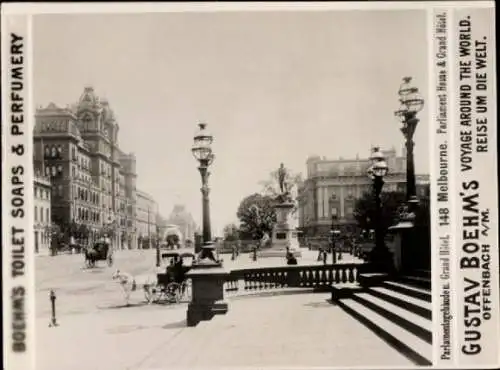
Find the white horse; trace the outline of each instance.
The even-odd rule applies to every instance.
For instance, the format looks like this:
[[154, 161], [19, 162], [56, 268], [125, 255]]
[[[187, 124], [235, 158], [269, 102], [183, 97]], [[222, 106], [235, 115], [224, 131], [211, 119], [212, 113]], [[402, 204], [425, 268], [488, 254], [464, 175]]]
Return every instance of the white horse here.
[[123, 272], [117, 269], [112, 276], [112, 279], [117, 281], [120, 285], [123, 292], [127, 307], [129, 305], [129, 301], [131, 293], [137, 289], [137, 284], [135, 278], [130, 274], [126, 272]]

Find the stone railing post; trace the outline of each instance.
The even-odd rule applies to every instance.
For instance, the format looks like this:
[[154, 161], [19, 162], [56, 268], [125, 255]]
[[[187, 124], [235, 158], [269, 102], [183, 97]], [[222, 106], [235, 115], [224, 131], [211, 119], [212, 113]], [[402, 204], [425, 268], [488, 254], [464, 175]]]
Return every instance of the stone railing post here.
[[196, 325], [201, 321], [211, 320], [215, 314], [225, 314], [228, 310], [228, 304], [224, 300], [224, 284], [229, 274], [221, 265], [217, 266], [198, 267], [191, 270], [187, 273], [187, 278], [190, 278], [192, 282], [192, 299], [188, 306], [187, 315], [187, 325], [191, 327]]
[[292, 268], [288, 270], [287, 275], [287, 286], [290, 287], [299, 287], [300, 285], [300, 270], [297, 268]]

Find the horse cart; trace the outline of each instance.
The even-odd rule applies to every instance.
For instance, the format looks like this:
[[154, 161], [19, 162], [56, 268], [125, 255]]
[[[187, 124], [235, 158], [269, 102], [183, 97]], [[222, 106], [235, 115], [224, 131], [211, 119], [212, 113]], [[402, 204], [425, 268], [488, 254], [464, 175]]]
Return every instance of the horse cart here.
[[85, 252], [85, 260], [87, 267], [95, 267], [97, 261], [106, 261], [109, 267], [113, 265], [113, 251], [111, 246], [109, 242], [103, 241], [97, 241], [93, 246], [86, 249]]
[[161, 272], [157, 273], [157, 280], [153, 283], [144, 285], [144, 291], [145, 297], [148, 303], [157, 303], [163, 301], [170, 303], [178, 303], [182, 301], [189, 301], [191, 298], [191, 280], [185, 276], [190, 269], [196, 255], [190, 252], [168, 252], [161, 255], [163, 261], [167, 260], [168, 264], [165, 269], [165, 272]]

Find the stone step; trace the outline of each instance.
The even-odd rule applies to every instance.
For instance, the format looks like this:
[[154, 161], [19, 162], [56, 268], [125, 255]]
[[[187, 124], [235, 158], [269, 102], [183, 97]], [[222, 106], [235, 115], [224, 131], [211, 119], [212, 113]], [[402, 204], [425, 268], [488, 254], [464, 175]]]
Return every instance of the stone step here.
[[362, 302], [355, 300], [355, 298], [350, 298], [339, 301], [338, 305], [344, 309], [348, 313], [362, 323], [378, 336], [406, 357], [417, 365], [432, 365], [432, 345], [411, 332], [403, 328], [396, 322], [388, 318], [382, 314], [368, 307]]
[[421, 276], [406, 275], [408, 276], [402, 276], [398, 278], [398, 282], [402, 282], [412, 286], [431, 290], [432, 280], [430, 276], [423, 277]]
[[405, 294], [389, 289], [385, 287], [374, 287], [369, 289], [369, 292], [373, 295], [393, 304], [402, 308], [410, 311], [429, 320], [433, 319], [432, 318], [432, 307], [431, 302], [429, 302], [409, 296]]
[[381, 286], [387, 288], [391, 290], [396, 291], [415, 298], [429, 302], [431, 302], [432, 298], [431, 292], [429, 289], [425, 289], [412, 286], [404, 283], [392, 281], [384, 281]]
[[415, 269], [411, 274], [412, 276], [428, 278], [430, 279], [432, 275], [430, 270], [422, 269]]
[[398, 325], [429, 343], [432, 343], [432, 321], [406, 309], [400, 307], [385, 300], [373, 295], [369, 292], [363, 292], [354, 295], [352, 298], [365, 306], [387, 318]]

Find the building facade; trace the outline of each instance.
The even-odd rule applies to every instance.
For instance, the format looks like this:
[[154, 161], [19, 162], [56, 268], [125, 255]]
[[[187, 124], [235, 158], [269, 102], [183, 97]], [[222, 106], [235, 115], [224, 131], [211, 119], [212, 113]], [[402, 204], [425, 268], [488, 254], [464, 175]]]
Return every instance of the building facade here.
[[88, 239], [90, 243], [104, 233], [109, 235], [115, 248], [134, 248], [133, 241], [137, 239], [134, 220], [135, 210], [135, 185], [136, 181], [135, 158], [134, 154], [125, 154], [119, 149], [118, 138], [119, 126], [107, 101], [98, 97], [92, 87], [86, 87], [76, 104], [62, 108], [50, 103], [47, 107], [37, 109], [34, 133], [34, 168], [50, 178], [52, 185], [52, 221], [61, 226], [73, 223], [85, 226], [88, 231]]
[[182, 235], [183, 242], [193, 242], [195, 237], [194, 235], [197, 229], [197, 226], [192, 216], [186, 209], [185, 205], [176, 204], [174, 207], [167, 220], [168, 225], [176, 226]]
[[[372, 181], [367, 174], [367, 170], [371, 165], [370, 158], [340, 159], [333, 160], [314, 156], [309, 158], [306, 163], [307, 167], [307, 178], [298, 188], [298, 226], [303, 231], [305, 236], [323, 236], [328, 234], [333, 221], [338, 228], [353, 231], [356, 224], [354, 216], [355, 202], [366, 192], [372, 192]], [[382, 191], [406, 191], [406, 154], [398, 156], [395, 149], [383, 151], [389, 170], [384, 179], [385, 183]], [[429, 175], [417, 175], [417, 195], [422, 196], [428, 191]]]
[[34, 179], [34, 208], [33, 212], [34, 216], [34, 250], [36, 254], [45, 255], [50, 255], [51, 233], [50, 229], [51, 225], [51, 197], [52, 189], [49, 177], [42, 176], [41, 172], [36, 172]]
[[149, 248], [150, 242], [149, 244], [150, 239], [157, 237], [159, 232], [158, 218], [159, 214], [159, 208], [157, 202], [148, 194], [139, 190], [136, 193], [136, 226], [138, 238], [137, 242], [138, 244], [138, 248]]

